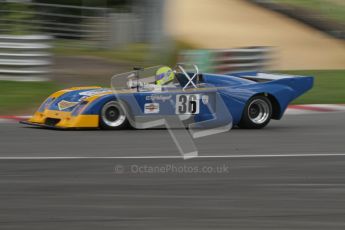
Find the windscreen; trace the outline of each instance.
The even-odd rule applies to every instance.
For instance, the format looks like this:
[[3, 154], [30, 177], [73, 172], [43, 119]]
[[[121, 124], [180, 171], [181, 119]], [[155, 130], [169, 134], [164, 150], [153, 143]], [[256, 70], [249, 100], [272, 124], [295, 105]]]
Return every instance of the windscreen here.
[[163, 66], [153, 66], [155, 67], [143, 68], [137, 69], [129, 72], [118, 74], [113, 76], [111, 80], [111, 88], [115, 90], [122, 90], [143, 91], [154, 91], [155, 89], [155, 85], [156, 77], [158, 70]]

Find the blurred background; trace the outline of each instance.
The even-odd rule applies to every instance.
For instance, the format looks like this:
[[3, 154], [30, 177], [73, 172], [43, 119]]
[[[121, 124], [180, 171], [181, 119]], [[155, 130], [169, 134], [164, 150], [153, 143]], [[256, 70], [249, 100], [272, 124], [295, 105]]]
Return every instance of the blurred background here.
[[57, 90], [71, 86], [99, 85], [110, 88], [110, 79], [113, 75], [129, 71], [135, 66], [145, 67], [162, 64], [174, 66], [178, 62], [197, 63], [204, 72], [270, 71], [315, 76], [315, 88], [304, 96], [298, 99], [295, 103], [345, 103], [345, 0], [339, 0], [109, 0], [0, 0], [0, 115], [24, 115], [32, 113], [45, 97]]

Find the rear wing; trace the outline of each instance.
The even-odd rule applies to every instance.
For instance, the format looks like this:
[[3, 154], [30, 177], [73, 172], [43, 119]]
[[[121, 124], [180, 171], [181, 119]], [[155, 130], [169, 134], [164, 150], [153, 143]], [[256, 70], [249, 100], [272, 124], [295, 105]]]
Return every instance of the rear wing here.
[[297, 75], [279, 74], [270, 73], [252, 72], [241, 72], [237, 73], [227, 73], [226, 75], [237, 77], [250, 80], [257, 82], [265, 82], [278, 80], [285, 79], [295, 78], [306, 77], [304, 76]]
[[281, 110], [281, 111], [285, 111], [286, 107], [291, 101], [300, 96], [309, 90], [313, 87], [314, 77], [310, 76], [291, 75], [285, 74], [261, 73], [255, 72], [245, 72], [241, 73], [232, 73], [226, 75], [237, 77], [244, 80], [249, 80], [256, 83], [245, 86], [248, 88], [251, 88], [258, 92], [266, 92], [272, 94], [278, 100]]

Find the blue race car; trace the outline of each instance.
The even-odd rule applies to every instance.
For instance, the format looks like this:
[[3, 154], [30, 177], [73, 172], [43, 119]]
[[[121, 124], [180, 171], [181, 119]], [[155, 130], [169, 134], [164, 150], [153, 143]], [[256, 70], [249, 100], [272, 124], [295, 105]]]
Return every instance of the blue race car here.
[[177, 118], [184, 124], [202, 128], [215, 127], [230, 124], [245, 128], [259, 129], [265, 127], [271, 119], [281, 119], [289, 103], [313, 87], [313, 77], [251, 72], [221, 74], [199, 73], [197, 65], [189, 65], [179, 64], [173, 69], [165, 66], [161, 66], [143, 69], [138, 68], [131, 72], [117, 75], [112, 78], [112, 88], [103, 88], [95, 86], [89, 87], [74, 87], [56, 92], [49, 96], [30, 119], [21, 123], [39, 126], [62, 129], [81, 128], [123, 129], [131, 126], [135, 128], [147, 128], [155, 125], [154, 121], [165, 119]]

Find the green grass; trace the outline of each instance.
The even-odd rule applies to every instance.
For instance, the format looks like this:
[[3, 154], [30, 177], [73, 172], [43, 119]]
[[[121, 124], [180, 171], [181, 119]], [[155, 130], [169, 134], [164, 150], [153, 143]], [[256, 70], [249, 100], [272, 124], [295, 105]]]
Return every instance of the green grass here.
[[167, 42], [160, 47], [153, 48], [147, 43], [133, 43], [122, 47], [112, 48], [96, 48], [91, 46], [87, 46], [87, 41], [84, 41], [85, 45], [84, 46], [79, 44], [82, 41], [63, 40], [59, 40], [54, 43], [53, 53], [57, 55], [64, 56], [90, 56], [103, 58], [120, 62], [131, 63], [132, 65], [145, 66], [150, 66], [159, 65], [163, 64], [171, 66], [175, 65], [177, 61], [178, 53], [182, 50], [189, 49], [193, 49], [197, 47], [187, 42], [178, 40]]
[[0, 115], [8, 114], [12, 115], [15, 113], [21, 113], [31, 108], [38, 107], [45, 99], [47, 97], [52, 93], [58, 89], [56, 85], [52, 82], [22, 82], [4, 81], [0, 81]]
[[273, 2], [280, 4], [284, 4], [304, 9], [309, 10], [322, 15], [330, 19], [341, 23], [345, 23], [345, 2], [341, 2], [341, 0], [273, 0]]
[[147, 61], [149, 57], [149, 53], [150, 49], [148, 45], [143, 43], [130, 44], [130, 45], [121, 48], [113, 49], [107, 49], [95, 48], [84, 46], [79, 46], [72, 41], [65, 41], [61, 42], [57, 41], [54, 45], [53, 53], [57, 55], [66, 56], [91, 56], [104, 58], [118, 61], [127, 62], [142, 63]]
[[309, 104], [318, 103], [322, 104], [331, 103], [345, 103], [345, 70], [306, 70], [304, 71], [275, 71], [277, 72], [281, 72], [289, 74], [303, 75], [308, 76], [314, 76], [314, 87], [309, 91], [305, 94], [293, 101], [293, 104]]

